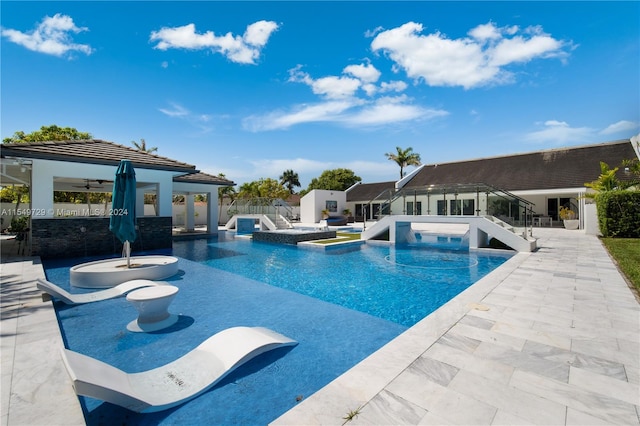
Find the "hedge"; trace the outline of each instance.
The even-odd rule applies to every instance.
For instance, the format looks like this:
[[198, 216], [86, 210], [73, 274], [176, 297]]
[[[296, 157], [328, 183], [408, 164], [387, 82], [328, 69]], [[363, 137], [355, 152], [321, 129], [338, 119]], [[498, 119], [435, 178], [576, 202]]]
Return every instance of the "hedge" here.
[[604, 237], [629, 238], [640, 238], [640, 191], [628, 191], [617, 190], [613, 191], [606, 191], [598, 193], [595, 198], [597, 206], [598, 219], [600, 230]]

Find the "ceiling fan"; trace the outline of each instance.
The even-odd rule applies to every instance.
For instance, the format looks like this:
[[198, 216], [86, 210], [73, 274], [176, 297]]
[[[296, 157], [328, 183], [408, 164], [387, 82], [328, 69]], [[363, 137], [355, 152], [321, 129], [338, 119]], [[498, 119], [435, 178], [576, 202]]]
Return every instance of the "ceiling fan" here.
[[[112, 183], [112, 181], [100, 179], [95, 180], [85, 179], [86, 182], [85, 185], [79, 186], [73, 185], [74, 187], [79, 188], [83, 188], [87, 190], [96, 189], [102, 189], [105, 187], [101, 186], [104, 183]], [[99, 185], [92, 185], [91, 182], [95, 182]]]

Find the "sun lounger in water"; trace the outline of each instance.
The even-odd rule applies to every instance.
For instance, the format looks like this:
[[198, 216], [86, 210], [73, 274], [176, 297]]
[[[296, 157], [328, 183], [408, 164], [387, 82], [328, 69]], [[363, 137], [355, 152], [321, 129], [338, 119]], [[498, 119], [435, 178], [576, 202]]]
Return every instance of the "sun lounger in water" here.
[[194, 398], [213, 386], [235, 369], [258, 355], [277, 348], [296, 345], [297, 342], [266, 328], [258, 327], [234, 327], [218, 332], [191, 351], [173, 362], [151, 370], [137, 373], [127, 373], [101, 361], [63, 348], [63, 359], [77, 394], [109, 402], [136, 412], [152, 412], [164, 410], [178, 405]]
[[150, 280], [140, 279], [131, 280], [111, 288], [105, 290], [97, 291], [91, 293], [73, 294], [66, 291], [60, 287], [46, 280], [37, 279], [37, 288], [43, 291], [67, 304], [81, 304], [105, 300], [122, 296], [129, 292], [139, 288], [161, 285], [167, 283], [163, 282], [155, 282]]

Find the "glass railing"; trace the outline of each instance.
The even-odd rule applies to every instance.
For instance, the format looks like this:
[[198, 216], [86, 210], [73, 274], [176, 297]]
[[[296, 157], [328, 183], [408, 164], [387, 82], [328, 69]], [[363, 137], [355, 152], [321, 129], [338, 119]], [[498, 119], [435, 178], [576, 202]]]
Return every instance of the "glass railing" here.
[[385, 216], [392, 215], [473, 215], [478, 216], [487, 215], [496, 217], [514, 226], [528, 227], [532, 225], [533, 211], [534, 204], [529, 201], [508, 192], [486, 184], [453, 184], [451, 185], [431, 185], [424, 187], [410, 187], [399, 190], [385, 190], [368, 203], [369, 211], [373, 212], [372, 218], [378, 220]]
[[229, 218], [235, 215], [244, 215], [248, 214], [255, 215], [266, 215], [277, 227], [281, 217], [288, 219], [293, 216], [293, 210], [287, 202], [281, 199], [277, 199], [257, 197], [258, 198], [242, 199], [237, 199], [232, 202], [228, 209]]

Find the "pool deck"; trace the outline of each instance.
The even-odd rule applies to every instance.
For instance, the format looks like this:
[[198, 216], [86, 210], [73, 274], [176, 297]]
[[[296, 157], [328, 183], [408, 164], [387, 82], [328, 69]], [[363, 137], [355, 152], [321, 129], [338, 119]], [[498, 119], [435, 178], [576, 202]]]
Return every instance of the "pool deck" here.
[[[640, 305], [598, 239], [580, 231], [534, 228], [540, 250], [532, 253], [519, 253], [495, 271], [273, 422], [278, 425], [343, 424], [349, 412], [359, 412], [348, 424], [626, 424], [640, 424]], [[34, 279], [45, 276], [38, 258], [3, 257], [1, 276], [2, 315], [1, 320], [1, 425], [84, 424], [83, 415], [59, 356], [62, 341], [52, 304], [42, 300]]]

